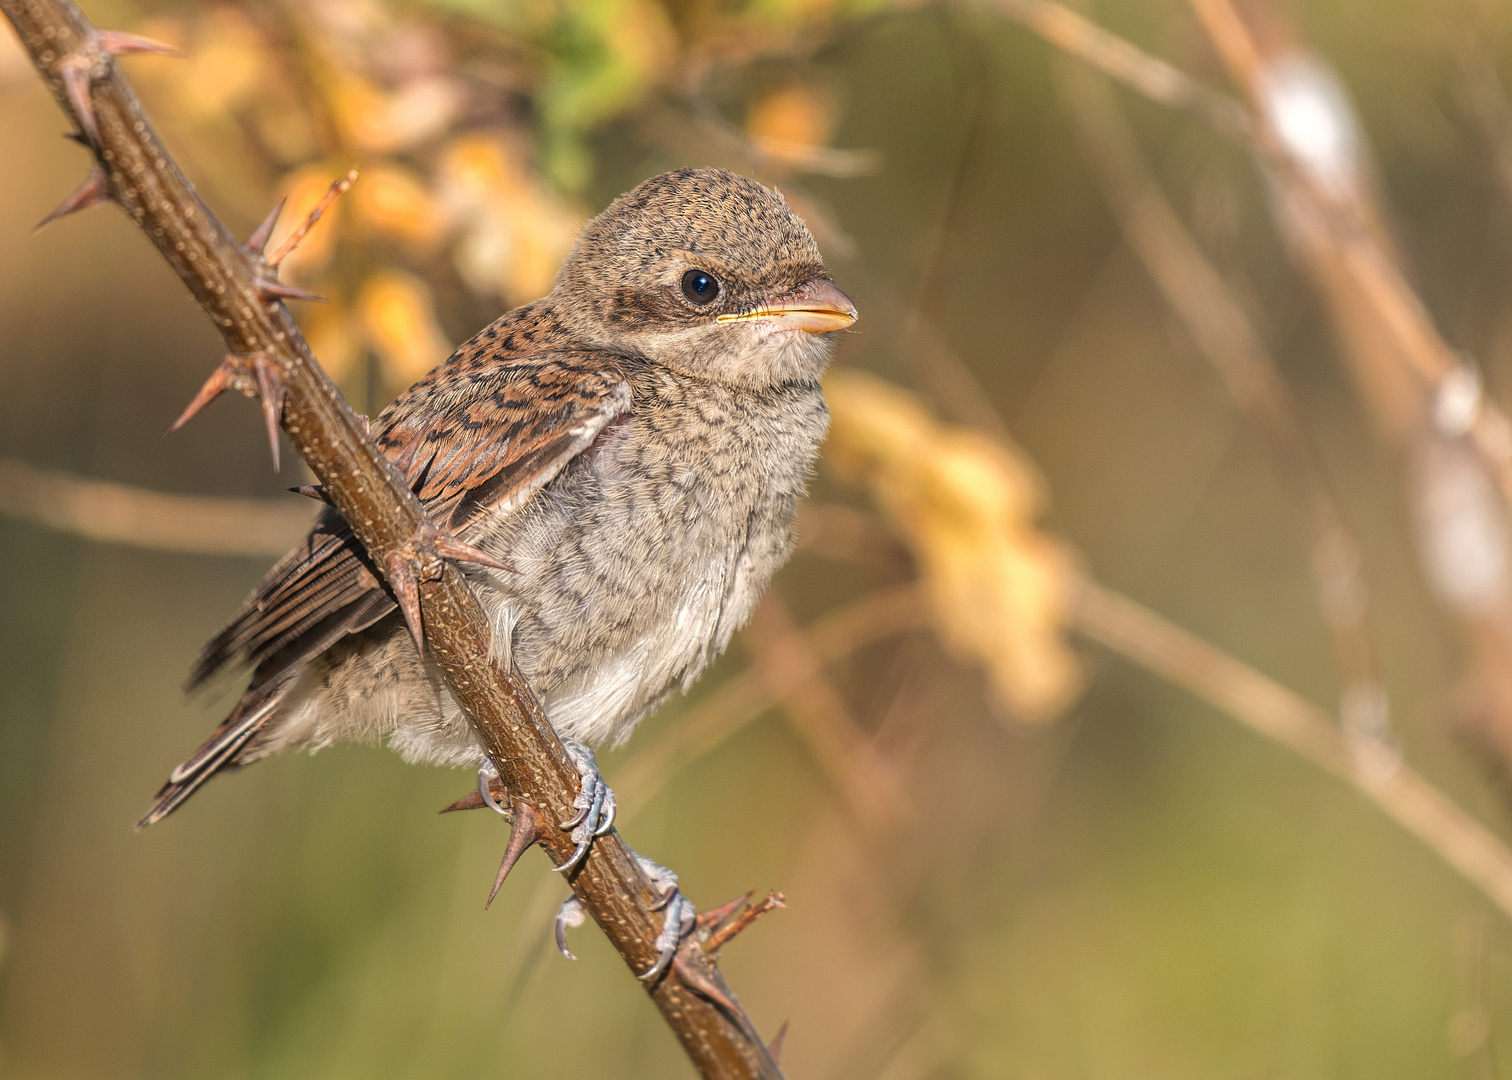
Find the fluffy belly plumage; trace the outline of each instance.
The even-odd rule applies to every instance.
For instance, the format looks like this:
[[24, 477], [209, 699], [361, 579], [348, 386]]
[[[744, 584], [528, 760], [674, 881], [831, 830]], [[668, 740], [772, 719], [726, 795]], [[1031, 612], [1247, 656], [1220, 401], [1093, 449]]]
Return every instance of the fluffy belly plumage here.
[[[620, 742], [675, 689], [688, 687], [728, 643], [791, 548], [794, 510], [824, 426], [822, 401], [814, 389], [813, 423], [798, 431], [774, 427], [770, 438], [792, 446], [782, 472], [752, 469], [750, 431], [707, 429], [697, 447], [678, 441], [681, 419], [673, 416], [660, 429], [644, 413], [617, 431], [605, 454], [586, 454], [553, 482], [554, 498], [535, 501], [468, 538], [511, 564], [514, 575], [469, 566], [467, 574], [494, 626], [495, 649], [520, 668], [559, 735], [590, 745]], [[315, 750], [341, 739], [387, 743], [410, 761], [473, 767], [484, 757], [470, 727], [429, 663], [423, 668], [396, 614], [333, 647], [301, 673], [280, 709], [282, 717], [246, 760], [290, 747]], [[685, 463], [696, 452], [729, 462], [701, 484], [666, 483], [649, 499], [640, 481], [649, 471], [666, 470], [674, 478], [691, 475]]]

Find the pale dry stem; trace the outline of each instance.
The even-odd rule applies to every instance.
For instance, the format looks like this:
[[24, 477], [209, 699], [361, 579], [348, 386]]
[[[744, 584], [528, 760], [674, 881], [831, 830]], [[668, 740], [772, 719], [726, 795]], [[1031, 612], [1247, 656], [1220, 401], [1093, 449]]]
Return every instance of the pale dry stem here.
[[[1229, 0], [1191, 0], [1233, 81], [1245, 91], [1252, 105], [1245, 141], [1275, 183], [1287, 225], [1337, 322], [1366, 399], [1383, 431], [1400, 445], [1429, 434], [1446, 439], [1461, 433], [1495, 482], [1505, 506], [1512, 506], [1512, 429], [1502, 412], [1479, 392], [1478, 379], [1439, 334], [1419, 296], [1408, 285], [1362, 174], [1344, 198], [1322, 189], [1301, 163], [1291, 157], [1265, 120], [1266, 56]], [[1344, 739], [1321, 710], [1146, 612], [1143, 622], [1123, 612], [1158, 639], [1144, 650], [1134, 636], [1124, 637], [1120, 651], [1206, 696], [1216, 704], [1350, 780], [1509, 913], [1512, 859], [1494, 836], [1399, 762], [1381, 783], [1368, 783], [1344, 753]], [[1008, 0], [1002, 10], [1068, 52], [1157, 101], [1180, 106], [1185, 103], [1163, 87], [1165, 65], [1125, 42], [1113, 50], [1102, 48], [1111, 35], [1071, 12], [1069, 19], [1043, 0]], [[1465, 615], [1463, 624], [1487, 683], [1503, 685], [1508, 664], [1506, 634], [1501, 619]], [[1446, 396], [1458, 391], [1468, 400], [1453, 431], [1439, 421]], [[1191, 647], [1160, 651], [1158, 643]], [[1389, 756], [1387, 747], [1376, 745], [1372, 752]], [[1175, 665], [1175, 656], [1200, 662]], [[1223, 677], [1205, 679], [1216, 668]]]
[[1253, 133], [1250, 118], [1241, 104], [1224, 94], [1200, 83], [1168, 63], [1150, 55], [1061, 4], [1045, 0], [992, 0], [993, 8], [1041, 36], [1044, 40], [1159, 103], [1193, 112], [1222, 133], [1245, 140]]
[[306, 533], [315, 515], [307, 502], [295, 499], [281, 501], [168, 494], [36, 468], [14, 459], [0, 458], [0, 514], [94, 541], [183, 553], [253, 557], [282, 555]]
[[[1370, 364], [1405, 363], [1421, 387], [1414, 417], [1394, 423], [1409, 432], [1432, 423], [1432, 414], [1446, 393], [1453, 393], [1466, 379], [1466, 361], [1442, 338], [1426, 306], [1408, 282], [1380, 223], [1381, 216], [1363, 178], [1340, 191], [1328, 189], [1317, 174], [1291, 152], [1269, 120], [1270, 81], [1276, 56], [1268, 55], [1229, 0], [1192, 0], [1192, 5], [1235, 83], [1248, 95], [1261, 160], [1291, 206], [1287, 224], [1302, 237], [1304, 251], [1317, 263], [1314, 273], [1337, 286], [1324, 292], [1335, 306], [1358, 305], [1363, 312], [1336, 311], [1336, 318], [1346, 326], [1368, 319], [1381, 329], [1393, 348], [1372, 350], [1356, 359], [1367, 372]], [[1478, 392], [1448, 436], [1465, 434], [1498, 481], [1504, 501], [1512, 509], [1512, 425], [1497, 405]], [[1395, 382], [1396, 376], [1383, 373], [1379, 378]]]
[[1074, 626], [1086, 636], [1199, 697], [1254, 730], [1343, 779], [1478, 888], [1510, 919], [1512, 915], [1512, 854], [1498, 838], [1392, 752], [1371, 740], [1350, 740], [1334, 724], [1328, 712], [1280, 684], [1129, 599], [1084, 580], [1073, 605]]
[[1339, 676], [1344, 685], [1341, 711], [1347, 725], [1378, 737], [1386, 735], [1387, 695], [1376, 664], [1376, 650], [1368, 622], [1368, 590], [1360, 571], [1359, 546], [1335, 495], [1315, 443], [1273, 357], [1241, 303], [1187, 231], [1140, 154], [1131, 131], [1104, 84], [1083, 69], [1066, 68], [1065, 85], [1088, 152], [1107, 201], [1124, 236], [1234, 400], [1266, 438], [1302, 496], [1312, 537], [1311, 565], [1319, 609], [1329, 629]]
[[858, 725], [844, 699], [828, 680], [810, 642], [796, 626], [784, 603], [773, 593], [768, 593], [746, 630], [744, 640], [752, 655], [753, 667], [770, 688], [781, 688], [785, 718], [807, 745], [822, 769], [829, 775], [852, 820], [869, 833], [899, 826], [907, 811], [903, 787], [892, 765], [881, 756], [869, 735]]

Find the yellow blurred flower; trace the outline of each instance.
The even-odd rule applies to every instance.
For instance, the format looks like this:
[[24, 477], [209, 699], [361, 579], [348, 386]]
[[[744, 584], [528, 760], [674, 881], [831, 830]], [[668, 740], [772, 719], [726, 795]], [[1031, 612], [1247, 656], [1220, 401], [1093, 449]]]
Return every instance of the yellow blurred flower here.
[[756, 100], [748, 109], [746, 123], [747, 132], [755, 143], [768, 154], [781, 160], [805, 159], [813, 147], [827, 144], [833, 122], [833, 104], [812, 88], [794, 85], [771, 92]]
[[392, 271], [382, 271], [369, 277], [362, 287], [357, 307], [364, 334], [395, 383], [408, 386], [451, 353], [451, 346], [436, 320], [430, 289], [413, 275]]
[[635, 72], [639, 79], [650, 84], [656, 84], [675, 69], [678, 45], [677, 33], [668, 17], [667, 8], [654, 0], [618, 0], [610, 3], [612, 27], [608, 39], [622, 63]]
[[499, 136], [472, 133], [449, 143], [437, 171], [440, 195], [462, 232], [453, 256], [459, 273], [474, 292], [499, 294], [511, 305], [535, 300], [550, 290], [557, 269], [574, 242], [582, 219], [547, 189], [523, 166], [523, 154], [514, 153]]
[[386, 92], [373, 83], [352, 74], [346, 74], [339, 78], [330, 95], [332, 111], [345, 140], [355, 148], [374, 153], [389, 153], [410, 148], [445, 131], [460, 110], [462, 98], [459, 88], [448, 78], [431, 77], [412, 80], [393, 92]]
[[192, 47], [186, 49], [184, 59], [174, 66], [180, 109], [185, 115], [203, 119], [216, 118], [248, 100], [263, 82], [270, 62], [261, 32], [247, 16], [228, 6], [212, 9], [197, 20]]
[[388, 234], [421, 248], [434, 246], [443, 238], [445, 224], [436, 201], [418, 176], [407, 170], [387, 164], [366, 169], [347, 197], [351, 200], [353, 213], [366, 225], [376, 231]]
[[501, 139], [487, 134], [468, 134], [453, 140], [446, 148], [438, 171], [459, 201], [482, 205], [494, 199], [503, 202], [520, 198], [526, 194], [529, 184], [525, 171]]
[[353, 372], [360, 354], [361, 340], [350, 313], [336, 304], [326, 305], [309, 305], [300, 318], [301, 330], [317, 360], [335, 382], [341, 383]]
[[1040, 530], [1035, 523], [1046, 503], [1043, 485], [1032, 465], [1017, 451], [975, 431], [940, 423], [908, 392], [859, 372], [836, 372], [825, 383], [833, 423], [825, 454], [845, 479], [865, 486], [917, 558], [944, 644], [955, 656], [985, 665], [996, 694], [1017, 718], [1031, 721], [1052, 718], [1074, 698], [1081, 684], [1078, 665], [1063, 636], [1075, 565], [1066, 547]]

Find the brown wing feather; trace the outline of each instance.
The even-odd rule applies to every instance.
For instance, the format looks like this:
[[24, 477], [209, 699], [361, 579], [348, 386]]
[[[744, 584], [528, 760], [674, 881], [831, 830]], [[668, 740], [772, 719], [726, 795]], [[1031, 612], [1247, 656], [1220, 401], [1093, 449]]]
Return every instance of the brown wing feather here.
[[[494, 325], [386, 409], [375, 426], [378, 445], [394, 460], [407, 462], [407, 477], [435, 522], [463, 534], [481, 513], [511, 513], [585, 448], [610, 421], [630, 410], [630, 389], [613, 357], [595, 353], [563, 352], [505, 362], [509, 344], [495, 345], [500, 324]], [[253, 665], [253, 679], [235, 709], [194, 755], [171, 773], [139, 827], [162, 820], [219, 770], [234, 766], [275, 712], [295, 670], [348, 634], [367, 628], [396, 608], [363, 548], [336, 511], [327, 510], [303, 542], [274, 566], [233, 619], [204, 647], [188, 682], [192, 690], [230, 666]]]
[[[461, 352], [459, 358], [439, 368], [390, 406], [375, 424], [377, 443], [392, 458], [408, 457], [408, 477], [433, 521], [464, 536], [480, 512], [510, 513], [581, 451], [610, 420], [630, 409], [629, 387], [610, 356], [588, 353], [557, 353], [505, 365], [476, 366]], [[233, 619], [205, 646], [188, 683], [194, 689], [231, 665], [255, 666], [250, 691], [267, 684], [323, 651], [342, 636], [372, 624], [395, 607], [361, 545], [333, 509], [324, 513], [305, 541], [276, 564]]]

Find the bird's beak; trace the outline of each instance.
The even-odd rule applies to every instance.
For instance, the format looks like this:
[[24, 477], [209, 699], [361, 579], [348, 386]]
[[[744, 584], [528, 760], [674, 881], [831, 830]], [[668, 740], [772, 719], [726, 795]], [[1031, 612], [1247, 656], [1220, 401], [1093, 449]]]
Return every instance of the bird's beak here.
[[815, 279], [798, 287], [753, 311], [718, 316], [717, 322], [757, 320], [777, 323], [780, 329], [800, 330], [814, 334], [823, 334], [847, 328], [857, 320], [857, 311], [850, 298], [827, 280]]

